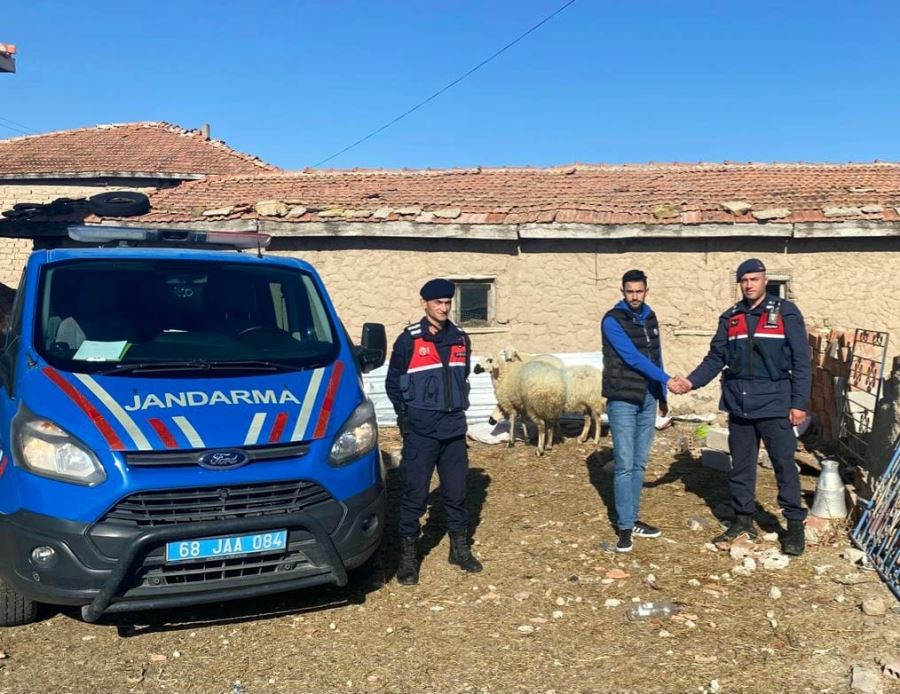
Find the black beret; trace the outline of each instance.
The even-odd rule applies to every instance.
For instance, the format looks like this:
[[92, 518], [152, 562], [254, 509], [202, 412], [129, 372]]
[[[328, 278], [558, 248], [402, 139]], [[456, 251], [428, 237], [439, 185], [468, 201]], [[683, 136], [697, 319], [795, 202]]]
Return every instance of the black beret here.
[[420, 296], [425, 300], [434, 300], [447, 298], [452, 299], [455, 293], [455, 286], [453, 282], [442, 278], [436, 278], [430, 280], [424, 284], [420, 290]]
[[736, 273], [736, 281], [740, 281], [746, 273], [765, 272], [766, 270], [765, 266], [761, 260], [753, 258], [743, 261], [738, 267]]

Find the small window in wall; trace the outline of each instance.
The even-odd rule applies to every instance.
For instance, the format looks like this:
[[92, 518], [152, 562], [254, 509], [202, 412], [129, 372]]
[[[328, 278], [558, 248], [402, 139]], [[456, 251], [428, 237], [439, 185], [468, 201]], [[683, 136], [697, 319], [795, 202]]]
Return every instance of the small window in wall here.
[[453, 321], [461, 326], [472, 327], [484, 327], [492, 325], [493, 315], [492, 296], [493, 282], [492, 278], [482, 280], [454, 280], [456, 285], [456, 292], [453, 305]]
[[767, 275], [767, 294], [778, 297], [782, 299], [791, 299], [790, 284], [790, 277], [785, 275], [770, 275]]

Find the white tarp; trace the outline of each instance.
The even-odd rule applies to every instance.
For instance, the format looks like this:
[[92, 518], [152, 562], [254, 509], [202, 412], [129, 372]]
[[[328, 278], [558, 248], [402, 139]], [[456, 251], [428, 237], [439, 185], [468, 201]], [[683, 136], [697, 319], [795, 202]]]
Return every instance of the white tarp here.
[[[470, 386], [470, 407], [466, 414], [469, 423], [487, 422], [496, 405], [493, 388], [489, 374], [485, 373], [478, 374], [472, 373], [469, 378]], [[378, 424], [382, 426], [396, 426], [396, 418], [393, 408], [385, 393], [384, 384], [387, 369], [387, 362], [382, 367], [363, 376], [365, 391], [375, 406]], [[602, 352], [582, 352], [580, 353], [555, 353], [567, 366], [586, 364], [602, 368]], [[473, 355], [472, 366], [479, 362], [481, 356]]]

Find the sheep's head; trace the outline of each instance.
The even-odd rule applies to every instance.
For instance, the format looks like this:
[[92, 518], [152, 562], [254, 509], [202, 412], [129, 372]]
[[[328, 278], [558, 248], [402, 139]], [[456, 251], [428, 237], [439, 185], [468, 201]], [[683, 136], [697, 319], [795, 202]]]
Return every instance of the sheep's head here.
[[483, 358], [474, 368], [475, 373], [481, 373], [488, 372], [494, 381], [501, 380], [507, 366], [515, 362], [515, 359], [511, 359], [506, 350], [502, 350], [498, 355]]
[[499, 352], [499, 358], [501, 361], [508, 362], [520, 361], [522, 360], [515, 348], [511, 346], [508, 346]]
[[499, 374], [499, 365], [497, 357], [485, 357], [478, 363], [477, 363], [473, 369], [474, 373], [478, 374], [483, 373], [489, 373], [493, 379]]

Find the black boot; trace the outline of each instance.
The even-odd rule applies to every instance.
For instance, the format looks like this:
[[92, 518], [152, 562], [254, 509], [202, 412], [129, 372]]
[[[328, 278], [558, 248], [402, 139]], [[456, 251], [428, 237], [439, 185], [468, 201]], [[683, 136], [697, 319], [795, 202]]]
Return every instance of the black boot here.
[[731, 524], [728, 529], [713, 539], [712, 542], [716, 544], [723, 543], [730, 543], [740, 535], [745, 532], [751, 540], [755, 540], [758, 536], [754, 528], [752, 514], [736, 514], [735, 520]]
[[402, 585], [414, 585], [418, 584], [419, 578], [419, 568], [417, 552], [417, 536], [400, 536], [401, 546], [400, 560], [396, 575], [398, 582]]
[[481, 563], [472, 554], [468, 544], [468, 533], [464, 530], [458, 530], [454, 531], [450, 531], [450, 544], [449, 563], [459, 566], [466, 572], [474, 573], [482, 571], [483, 567]]
[[782, 550], [785, 554], [790, 555], [799, 556], [804, 552], [805, 546], [805, 525], [803, 520], [795, 519], [788, 519], [787, 524], [788, 524], [787, 531], [782, 538]]

